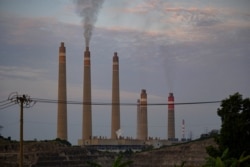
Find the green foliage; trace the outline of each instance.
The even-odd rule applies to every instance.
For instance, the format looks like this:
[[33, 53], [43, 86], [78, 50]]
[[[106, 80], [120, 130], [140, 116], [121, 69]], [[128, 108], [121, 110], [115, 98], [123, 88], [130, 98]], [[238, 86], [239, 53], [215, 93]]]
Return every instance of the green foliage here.
[[123, 162], [122, 163], [123, 156], [121, 153], [115, 160], [113, 163], [112, 167], [124, 167], [128, 166], [134, 162], [130, 160]]
[[246, 162], [250, 159], [250, 155], [246, 156], [244, 156], [244, 153], [241, 155], [239, 159], [234, 158], [230, 158], [229, 155], [229, 149], [228, 149], [224, 150], [224, 151], [220, 157], [217, 157], [215, 158], [211, 156], [208, 159], [207, 157], [206, 164], [202, 167], [234, 167], [247, 166], [247, 163], [244, 162]]
[[[218, 165], [216, 166], [235, 167], [240, 165], [243, 166], [249, 166], [250, 160], [249, 155], [250, 157], [250, 98], [243, 99], [239, 93], [236, 93], [228, 98], [222, 101], [220, 107], [217, 111], [218, 114], [221, 118], [222, 123], [220, 133], [218, 136], [215, 136], [215, 140], [218, 145], [218, 149], [212, 146], [206, 148], [207, 152], [210, 156], [207, 161], [207, 165], [213, 166]], [[245, 153], [246, 157], [241, 153]]]
[[[134, 162], [130, 160], [123, 162], [122, 163], [123, 155], [121, 154], [119, 154], [118, 158], [117, 156], [112, 165], [112, 167], [126, 167], [133, 163]], [[88, 162], [90, 161], [86, 162], [91, 166], [89, 167], [103, 167], [99, 164], [94, 162]]]
[[134, 153], [132, 149], [127, 149], [123, 154], [123, 155], [130, 156]]
[[250, 152], [250, 103], [250, 99], [242, 99], [242, 96], [238, 93], [237, 93], [232, 96], [230, 96], [230, 98], [223, 101], [220, 109], [218, 109], [218, 114], [221, 118], [222, 122], [221, 134], [219, 140], [219, 145], [221, 150], [226, 150], [224, 149], [229, 148], [230, 152], [229, 151], [229, 156], [237, 158], [243, 153], [241, 152], [246, 152], [249, 156]]
[[220, 155], [220, 151], [216, 148], [212, 146], [208, 146], [207, 148], [206, 146], [206, 150], [209, 156], [210, 155], [212, 157], [216, 157]]

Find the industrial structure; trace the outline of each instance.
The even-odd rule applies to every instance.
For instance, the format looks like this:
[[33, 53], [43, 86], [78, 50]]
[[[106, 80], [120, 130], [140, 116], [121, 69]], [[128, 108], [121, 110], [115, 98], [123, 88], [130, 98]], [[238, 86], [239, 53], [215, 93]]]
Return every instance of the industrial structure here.
[[117, 53], [118, 52], [115, 52], [113, 58], [113, 68], [112, 73], [113, 71], [112, 80], [112, 110], [111, 127], [111, 139], [117, 139], [119, 138], [120, 122], [120, 101], [119, 78], [119, 59]]
[[89, 47], [87, 46], [85, 51], [84, 54], [84, 63], [83, 61], [84, 66], [83, 83], [83, 116], [82, 133], [82, 139], [84, 140], [93, 138], [92, 137], [92, 113], [91, 94], [91, 63]]
[[182, 139], [185, 139], [185, 120], [183, 118], [182, 123]]
[[140, 112], [141, 114], [140, 105], [140, 99], [138, 99], [137, 102], [137, 129], [136, 133], [137, 131], [136, 138], [138, 139], [140, 135], [141, 121]]
[[174, 105], [174, 97], [173, 93], [169, 93], [168, 100], [168, 139], [171, 140], [175, 140], [175, 120]]
[[[82, 138], [77, 141], [79, 145], [91, 146], [95, 148], [108, 148], [106, 147], [115, 148], [118, 146], [123, 149], [130, 148], [140, 150], [147, 145], [152, 145], [158, 147], [165, 145], [169, 145], [177, 141], [175, 138], [175, 128], [174, 105], [174, 97], [173, 93], [169, 93], [168, 102], [168, 138], [162, 140], [155, 138], [149, 137], [148, 134], [147, 93], [145, 88], [141, 90], [140, 98], [137, 102], [137, 128], [136, 139], [121, 137], [120, 117], [120, 99], [119, 76], [119, 58], [117, 52], [115, 52], [113, 57], [112, 74], [112, 95], [111, 118], [111, 134], [110, 138], [104, 138], [92, 136], [92, 111], [91, 88], [91, 55], [88, 45], [84, 51], [83, 70], [83, 111], [82, 134]], [[57, 137], [61, 139], [67, 140], [67, 100], [66, 77], [66, 49], [63, 42], [61, 42], [61, 46], [59, 48], [59, 67], [58, 90], [58, 104]]]
[[66, 78], [66, 49], [63, 42], [61, 42], [61, 44], [59, 48], [59, 63], [58, 82], [58, 99], [59, 103], [58, 104], [57, 123], [57, 138], [64, 139], [62, 140], [67, 140], [67, 102], [66, 104], [67, 99], [67, 95]]
[[137, 139], [140, 140], [147, 140], [148, 138], [148, 125], [147, 120], [148, 122], [147, 117], [147, 94], [145, 89], [142, 89], [141, 91], [141, 95], [140, 100], [137, 101], [141, 103], [140, 104], [138, 107], [137, 112], [138, 123], [137, 121], [138, 126]]

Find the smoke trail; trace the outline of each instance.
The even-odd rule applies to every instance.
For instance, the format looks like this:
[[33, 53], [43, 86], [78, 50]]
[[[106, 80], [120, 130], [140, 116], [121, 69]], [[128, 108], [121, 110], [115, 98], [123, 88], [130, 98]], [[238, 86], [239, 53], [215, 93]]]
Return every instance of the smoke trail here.
[[84, 33], [85, 41], [86, 46], [89, 46], [90, 41], [92, 34], [93, 28], [94, 30], [94, 25], [97, 20], [97, 18], [99, 10], [102, 6], [104, 0], [76, 0], [76, 3], [77, 7], [76, 7], [78, 15], [81, 17], [82, 17], [82, 21], [84, 29]]
[[174, 87], [175, 75], [175, 68], [174, 55], [176, 54], [172, 53], [175, 51], [169, 46], [161, 46], [159, 47], [160, 53], [164, 53], [161, 55], [163, 66], [165, 71], [167, 86], [169, 90], [167, 91], [172, 92], [173, 92]]

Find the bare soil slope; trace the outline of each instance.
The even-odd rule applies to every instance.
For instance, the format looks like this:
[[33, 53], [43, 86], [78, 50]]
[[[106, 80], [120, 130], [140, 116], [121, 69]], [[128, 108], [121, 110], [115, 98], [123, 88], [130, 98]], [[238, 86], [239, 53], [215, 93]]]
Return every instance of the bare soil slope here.
[[205, 158], [209, 156], [207, 154], [205, 148], [210, 145], [216, 145], [214, 141], [214, 139], [207, 139], [205, 140], [195, 141], [187, 143], [174, 146], [171, 146], [159, 149], [135, 154], [132, 158], [134, 162], [132, 167], [173, 167], [176, 165], [181, 165], [182, 162], [185, 161], [185, 167], [198, 167], [202, 166], [205, 162]]

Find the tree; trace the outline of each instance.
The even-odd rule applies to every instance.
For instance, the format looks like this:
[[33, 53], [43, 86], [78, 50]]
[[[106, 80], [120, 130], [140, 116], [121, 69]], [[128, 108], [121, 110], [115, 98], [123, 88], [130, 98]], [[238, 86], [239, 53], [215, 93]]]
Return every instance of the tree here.
[[243, 99], [239, 93], [236, 93], [228, 98], [222, 101], [220, 107], [217, 111], [218, 114], [221, 118], [222, 123], [220, 133], [215, 139], [216, 143], [218, 144], [218, 148], [213, 147], [211, 146], [207, 148], [208, 154], [213, 157], [219, 157], [228, 148], [228, 157], [233, 158], [239, 159], [244, 152], [246, 155], [250, 155], [250, 102], [250, 98]]
[[250, 159], [250, 155], [246, 156], [244, 156], [244, 153], [241, 155], [239, 159], [233, 158], [228, 158], [228, 155], [229, 149], [228, 149], [224, 150], [224, 151], [220, 157], [215, 157], [217, 158], [212, 157], [208, 157], [206, 161], [206, 164], [202, 167], [239, 167], [241, 164]]
[[134, 162], [130, 160], [123, 162], [122, 163], [122, 159], [123, 157], [121, 153], [115, 160], [113, 163], [112, 167], [124, 167], [128, 166]]
[[[112, 165], [112, 167], [126, 167], [133, 163], [134, 162], [130, 160], [123, 162], [122, 163], [123, 156], [124, 155], [120, 154], [119, 155], [114, 161]], [[99, 164], [94, 162], [88, 162], [90, 161], [86, 162], [92, 167], [103, 167]]]

